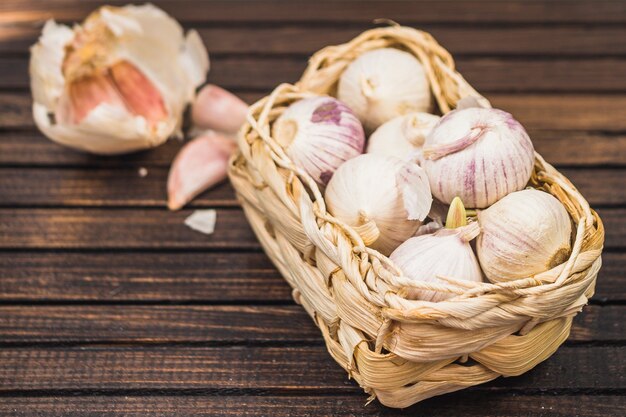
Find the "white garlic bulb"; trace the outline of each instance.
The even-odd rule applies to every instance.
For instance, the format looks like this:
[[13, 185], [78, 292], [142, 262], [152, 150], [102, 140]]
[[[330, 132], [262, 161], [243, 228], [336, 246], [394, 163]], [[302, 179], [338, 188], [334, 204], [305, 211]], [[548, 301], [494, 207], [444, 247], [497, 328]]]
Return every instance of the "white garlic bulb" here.
[[335, 217], [353, 227], [362, 237], [365, 244], [387, 255], [405, 240], [413, 235], [429, 212], [432, 200], [426, 175], [418, 165], [402, 161], [398, 158], [373, 154], [363, 154], [346, 162], [337, 170], [327, 186], [325, 197], [329, 212]]
[[346, 161], [361, 154], [364, 148], [365, 138], [362, 126], [352, 110], [335, 98], [327, 96], [321, 96], [302, 99], [290, 105], [275, 122], [272, 128], [273, 137], [279, 144], [285, 148], [287, 154], [295, 164], [303, 169], [319, 184], [326, 185], [338, 167]]
[[433, 195], [444, 203], [450, 203], [457, 195], [468, 207], [484, 209], [509, 193], [523, 189], [529, 181], [534, 165], [534, 151], [532, 143], [523, 127], [509, 113], [496, 109], [472, 107], [453, 111], [444, 116], [431, 132], [423, 147], [423, 160], [421, 164], [428, 174]]
[[31, 49], [30, 71], [34, 119], [40, 130], [52, 140], [76, 149], [99, 154], [120, 154], [156, 146], [172, 135], [180, 133], [183, 111], [194, 96], [196, 87], [204, 82], [209, 64], [207, 53], [197, 32], [189, 31], [186, 38], [180, 25], [159, 8], [149, 5], [115, 7], [105, 6], [92, 13], [82, 24], [71, 28], [48, 21], [38, 42]]
[[417, 58], [411, 54], [394, 48], [381, 48], [364, 53], [351, 63], [341, 76], [338, 85], [338, 98], [344, 102], [353, 109], [368, 131], [372, 131], [392, 118], [412, 112], [427, 112], [431, 109], [433, 100], [428, 78], [424, 68]]
[[367, 153], [377, 153], [397, 157], [401, 159], [406, 159], [411, 157], [416, 150], [421, 148], [424, 142], [426, 137], [441, 117], [428, 113], [418, 112], [396, 117], [384, 123], [369, 137], [367, 149]]
[[488, 279], [493, 282], [499, 282], [529, 277], [548, 270], [566, 261], [571, 251], [571, 235], [572, 229], [570, 217], [562, 204], [553, 196], [545, 192], [533, 189], [526, 189], [508, 195], [487, 209], [478, 212], [478, 220], [483, 233], [478, 237], [476, 247], [481, 266]]
[[[465, 211], [461, 202], [457, 197], [451, 206], [445, 228], [437, 230], [433, 233], [410, 238], [396, 249], [389, 257], [403, 273], [408, 278], [429, 283], [445, 283], [438, 278], [444, 277], [477, 282], [482, 282], [482, 271], [469, 243], [473, 239], [480, 233], [480, 228], [476, 222], [467, 225]], [[442, 301], [454, 297], [454, 293], [412, 288], [408, 288], [408, 298], [434, 302]]]

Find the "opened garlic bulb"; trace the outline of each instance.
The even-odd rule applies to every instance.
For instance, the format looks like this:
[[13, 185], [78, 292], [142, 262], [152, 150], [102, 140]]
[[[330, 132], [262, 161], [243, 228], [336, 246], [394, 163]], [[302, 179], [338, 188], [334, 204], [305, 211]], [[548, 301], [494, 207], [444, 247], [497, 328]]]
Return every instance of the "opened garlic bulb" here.
[[405, 162], [397, 158], [373, 154], [364, 154], [348, 161], [339, 167], [327, 186], [325, 197], [329, 212], [335, 217], [353, 227], [362, 237], [366, 245], [387, 255], [400, 244], [415, 233], [428, 213], [432, 202], [428, 180], [422, 169], [417, 164]]
[[439, 116], [433, 115], [428, 113], [418, 112], [396, 117], [384, 123], [369, 137], [367, 149], [367, 153], [375, 153], [397, 157], [401, 159], [406, 159], [412, 156], [415, 150], [421, 148], [424, 142], [426, 137], [439, 120]]
[[197, 32], [191, 30], [185, 38], [181, 26], [160, 9], [148, 4], [143, 6], [103, 7], [94, 12], [80, 25], [71, 28], [48, 21], [38, 42], [31, 49], [30, 71], [34, 119], [40, 130], [52, 140], [76, 149], [99, 154], [120, 154], [156, 146], [162, 143], [169, 137], [180, 132], [183, 111], [194, 96], [195, 88], [204, 82], [209, 63], [207, 53]]
[[478, 219], [482, 232], [478, 238], [476, 247], [481, 266], [488, 279], [493, 282], [499, 282], [530, 277], [550, 269], [566, 261], [571, 251], [571, 223], [569, 215], [562, 204], [553, 196], [545, 192], [533, 189], [526, 189], [508, 195], [487, 209], [478, 212]]
[[445, 203], [450, 203], [457, 195], [470, 208], [484, 208], [494, 203], [509, 193], [523, 189], [529, 181], [534, 165], [534, 150], [531, 141], [523, 127], [509, 113], [496, 109], [472, 107], [460, 110], [455, 110], [445, 115], [433, 129], [427, 138], [423, 148], [424, 159], [421, 165], [427, 172], [433, 194], [438, 199]]
[[428, 112], [431, 108], [433, 100], [428, 78], [423, 66], [416, 57], [409, 53], [393, 48], [381, 48], [364, 53], [351, 63], [341, 76], [338, 86], [338, 98], [344, 102], [353, 109], [368, 131], [372, 131], [392, 118], [412, 112]]
[[302, 99], [290, 105], [276, 121], [273, 126], [273, 137], [281, 145], [294, 163], [305, 170], [317, 183], [326, 185], [337, 168], [346, 161], [363, 153], [365, 138], [362, 125], [352, 111], [344, 104], [335, 98], [327, 96], [321, 96]]
[[[473, 239], [480, 233], [480, 227], [476, 222], [467, 224], [465, 211], [460, 199], [456, 198], [451, 205], [445, 227], [432, 233], [410, 238], [396, 249], [389, 257], [406, 277], [418, 281], [443, 284], [439, 277], [444, 277], [478, 282], [482, 282], [482, 271], [469, 243]], [[441, 301], [454, 297], [455, 293], [408, 288], [408, 298], [436, 302]]]

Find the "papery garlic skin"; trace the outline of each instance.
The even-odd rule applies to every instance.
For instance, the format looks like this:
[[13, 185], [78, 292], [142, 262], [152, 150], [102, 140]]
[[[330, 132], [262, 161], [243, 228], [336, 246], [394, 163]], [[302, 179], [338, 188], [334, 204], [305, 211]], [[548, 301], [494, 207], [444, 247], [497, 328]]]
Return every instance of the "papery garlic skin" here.
[[494, 203], [509, 193], [523, 189], [529, 181], [534, 165], [534, 150], [531, 140], [521, 124], [508, 113], [497, 109], [472, 107], [460, 110], [455, 110], [445, 115], [433, 129], [427, 138], [423, 148], [423, 159], [420, 165], [427, 171], [433, 195], [444, 203], [449, 203], [457, 196], [470, 208], [484, 208]]
[[481, 266], [488, 279], [492, 282], [500, 282], [530, 277], [550, 269], [566, 261], [571, 251], [571, 235], [572, 229], [570, 217], [562, 204], [553, 196], [545, 192], [533, 189], [526, 189], [508, 195], [487, 209], [478, 212], [478, 219], [482, 232], [478, 238], [476, 247]]
[[291, 104], [275, 122], [272, 128], [272, 134], [274, 138], [285, 150], [287, 154], [295, 164], [303, 169], [319, 184], [326, 185], [338, 167], [348, 160], [362, 154], [365, 142], [365, 135], [361, 124], [353, 112], [343, 103], [332, 97], [324, 96], [304, 98]]
[[[469, 243], [481, 230], [475, 222], [471, 224], [453, 229], [444, 228], [433, 233], [410, 238], [396, 249], [389, 257], [403, 273], [408, 278], [425, 282], [444, 284], [438, 277], [444, 277], [477, 282], [482, 282], [482, 271]], [[455, 294], [445, 292], [408, 288], [408, 298], [434, 302], [442, 301], [453, 297]]]
[[357, 114], [367, 131], [373, 131], [384, 123], [398, 116], [413, 112], [428, 112], [432, 108], [433, 98], [426, 72], [424, 68], [417, 58], [409, 53], [393, 48], [381, 48], [364, 53], [351, 63], [341, 76], [338, 85], [338, 98], [347, 104]]
[[440, 117], [432, 114], [420, 112], [416, 112], [401, 116], [396, 117], [382, 124], [369, 138], [366, 152], [398, 157], [405, 160], [410, 158], [416, 150], [421, 148], [427, 136], [440, 119]]
[[387, 255], [403, 242], [414, 234], [428, 213], [432, 202], [428, 180], [422, 169], [415, 164], [405, 162], [397, 158], [372, 154], [364, 154], [346, 162], [337, 170], [326, 188], [325, 199], [329, 212], [338, 219], [354, 228], [362, 237], [366, 245]]
[[204, 82], [209, 65], [208, 55], [197, 32], [189, 31], [185, 38], [182, 27], [164, 12], [154, 6], [148, 4], [143, 6], [102, 7], [88, 17], [83, 24], [71, 28], [48, 21], [38, 42], [31, 49], [30, 72], [34, 119], [40, 130], [52, 140], [76, 149], [99, 154], [122, 154], [159, 145], [172, 135], [180, 134], [183, 110], [194, 97], [195, 88]]

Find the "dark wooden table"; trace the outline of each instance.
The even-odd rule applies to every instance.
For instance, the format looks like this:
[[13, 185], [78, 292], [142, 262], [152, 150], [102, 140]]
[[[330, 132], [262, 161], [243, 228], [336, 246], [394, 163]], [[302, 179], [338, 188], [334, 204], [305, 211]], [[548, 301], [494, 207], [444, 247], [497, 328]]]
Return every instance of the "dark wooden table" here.
[[[180, 145], [175, 140], [155, 150], [119, 158], [99, 158], [72, 152], [45, 139], [33, 126], [27, 69], [28, 51], [46, 17], [68, 22], [81, 19], [100, 2], [3, 0], [0, 4], [0, 368], [0, 415], [25, 416], [231, 415], [312, 416], [402, 415], [375, 403], [365, 406], [365, 395], [328, 356], [319, 333], [303, 310], [291, 301], [290, 289], [262, 252], [227, 184], [207, 193], [182, 212], [170, 213], [165, 208], [165, 182], [169, 164]], [[527, 374], [426, 401], [405, 411], [406, 415], [453, 416], [626, 415], [626, 369], [626, 282], [626, 3], [617, 1], [537, 1], [299, 2], [171, 1], [156, 2], [189, 27], [198, 27], [214, 59], [209, 81], [231, 89], [250, 103], [270, 91], [277, 83], [296, 80], [310, 54], [324, 45], [346, 41], [371, 25], [372, 18], [385, 17], [432, 32], [456, 57], [461, 73], [496, 106], [512, 112], [528, 129], [538, 151], [567, 174], [600, 213], [607, 229], [604, 263], [593, 300], [577, 318], [568, 342], [550, 359]], [[208, 238], [183, 226], [183, 219], [196, 207], [218, 208], [216, 233]], [[148, 176], [139, 176], [140, 167], [148, 168]]]

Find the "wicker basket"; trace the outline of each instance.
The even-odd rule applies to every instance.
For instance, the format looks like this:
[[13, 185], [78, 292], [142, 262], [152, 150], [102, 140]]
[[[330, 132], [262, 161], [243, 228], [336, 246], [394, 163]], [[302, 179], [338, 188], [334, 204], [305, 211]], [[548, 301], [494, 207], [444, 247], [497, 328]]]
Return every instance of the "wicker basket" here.
[[563, 203], [576, 226], [571, 257], [564, 264], [534, 277], [498, 284], [453, 281], [440, 285], [441, 289], [458, 294], [453, 299], [436, 303], [405, 299], [402, 288], [406, 278], [399, 275], [389, 259], [366, 247], [357, 233], [328, 213], [321, 193], [314, 181], [293, 163], [270, 134], [270, 126], [291, 102], [313, 94], [334, 94], [341, 73], [349, 63], [365, 51], [383, 47], [395, 47], [414, 53], [426, 68], [440, 112], [447, 113], [463, 96], [472, 95], [487, 103], [455, 70], [453, 58], [429, 34], [406, 27], [394, 26], [369, 30], [348, 43], [325, 48], [314, 55], [300, 81], [294, 85], [283, 84], [251, 107], [248, 118], [238, 137], [240, 151], [231, 161], [229, 175], [249, 222], [268, 255], [292, 287], [294, 299], [304, 307], [319, 327], [331, 355], [370, 396], [391, 407], [405, 407], [430, 397], [486, 382], [501, 376], [519, 376], [552, 355], [568, 337], [573, 318], [592, 296], [601, 260], [604, 232], [601, 220], [569, 181], [537, 154], [531, 185], [551, 193]]

